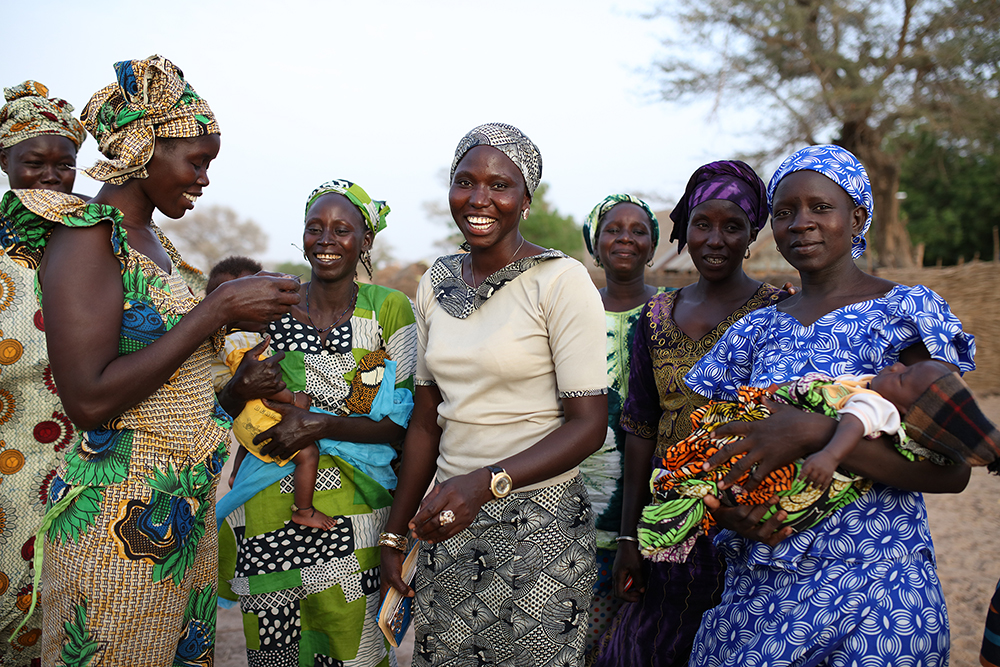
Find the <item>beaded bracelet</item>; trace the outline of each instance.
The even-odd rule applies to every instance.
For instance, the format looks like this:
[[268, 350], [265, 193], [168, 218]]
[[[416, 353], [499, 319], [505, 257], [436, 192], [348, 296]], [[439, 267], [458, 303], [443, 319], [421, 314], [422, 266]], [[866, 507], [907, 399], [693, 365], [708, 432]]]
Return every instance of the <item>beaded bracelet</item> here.
[[640, 541], [636, 537], [625, 535], [620, 535], [615, 538], [616, 543], [617, 542], [627, 541], [637, 543]]
[[380, 534], [377, 545], [383, 547], [381, 546], [392, 548], [404, 553], [407, 551], [408, 541], [406, 536], [401, 535], [389, 532], [384, 532]]

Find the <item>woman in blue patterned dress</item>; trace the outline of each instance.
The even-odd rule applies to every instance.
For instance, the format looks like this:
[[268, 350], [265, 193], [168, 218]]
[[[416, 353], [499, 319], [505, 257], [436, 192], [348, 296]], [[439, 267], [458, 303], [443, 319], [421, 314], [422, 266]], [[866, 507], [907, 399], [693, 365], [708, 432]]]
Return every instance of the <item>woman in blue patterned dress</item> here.
[[[948, 664], [949, 634], [944, 598], [935, 572], [933, 548], [921, 492], [961, 492], [970, 472], [964, 465], [941, 469], [928, 462], [907, 462], [880, 440], [861, 443], [844, 467], [877, 482], [869, 493], [816, 526], [797, 534], [782, 525], [783, 512], [761, 523], [766, 506], [723, 508], [710, 495], [706, 499], [724, 529], [715, 541], [727, 558], [726, 587], [721, 604], [704, 615], [690, 662], [694, 666]], [[774, 236], [780, 252], [800, 272], [802, 292], [772, 307], [757, 310], [738, 321], [685, 378], [690, 387], [714, 399], [733, 400], [738, 385], [765, 387], [817, 371], [832, 375], [874, 373], [897, 361], [909, 364], [932, 357], [965, 372], [973, 369], [974, 343], [942, 299], [924, 286], [906, 287], [863, 273], [853, 262], [862, 254], [873, 211], [871, 187], [863, 167], [851, 153], [837, 146], [812, 146], [792, 154], [772, 177], [768, 190]], [[769, 471], [825, 446], [837, 423], [827, 418], [769, 404], [775, 414], [759, 423], [722, 426], [720, 433], [744, 435], [743, 441], [726, 447], [709, 462], [714, 465], [736, 453], [748, 452], [727, 477], [727, 483], [755, 467], [747, 486], [753, 489]]]

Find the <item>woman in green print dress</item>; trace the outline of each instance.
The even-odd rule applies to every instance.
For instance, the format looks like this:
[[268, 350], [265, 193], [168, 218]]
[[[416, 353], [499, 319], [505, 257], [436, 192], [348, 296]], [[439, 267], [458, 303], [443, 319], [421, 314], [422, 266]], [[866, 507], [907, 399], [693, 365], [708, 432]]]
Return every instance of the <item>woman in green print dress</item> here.
[[43, 663], [79, 665], [211, 665], [214, 649], [217, 546], [214, 512], [215, 489], [227, 452], [229, 420], [214, 401], [209, 368], [218, 333], [231, 320], [276, 320], [298, 299], [295, 280], [261, 276], [227, 284], [200, 304], [182, 277], [183, 262], [150, 220], [154, 209], [173, 219], [183, 216], [208, 184], [207, 169], [219, 151], [219, 130], [211, 111], [170, 61], [158, 56], [116, 64], [118, 82], [94, 94], [82, 117], [107, 158], [86, 172], [106, 184], [89, 204], [68, 194], [25, 189], [4, 195], [0, 236], [7, 256], [36, 270], [53, 375], [66, 412], [81, 433], [49, 489], [49, 505], [36, 546], [44, 591]]
[[[267, 401], [266, 405], [281, 414], [281, 422], [254, 438], [262, 446], [261, 453], [284, 459], [315, 441], [321, 453], [312, 502], [315, 509], [338, 521], [330, 531], [310, 527], [291, 521], [295, 506], [290, 462], [283, 466], [246, 455], [230, 493], [221, 500], [219, 512], [231, 528], [222, 527], [221, 574], [223, 597], [238, 598], [243, 615], [249, 665], [345, 664], [367, 667], [394, 665], [394, 657], [377, 625], [380, 554], [377, 543], [391, 506], [395, 477], [389, 465], [396, 451], [388, 444], [401, 441], [410, 416], [417, 343], [414, 314], [408, 298], [397, 290], [356, 281], [358, 263], [367, 264], [375, 234], [385, 227], [389, 207], [349, 180], [333, 180], [318, 187], [307, 199], [302, 247], [311, 267], [310, 280], [300, 288], [301, 304], [266, 329], [276, 354], [261, 363], [248, 354], [220, 398], [229, 410], [239, 408], [241, 401], [266, 397], [287, 384], [278, 373], [278, 361], [284, 367], [288, 388], [309, 394], [313, 410]], [[276, 374], [275, 383], [253, 394], [241, 390], [241, 374], [271, 369]]]

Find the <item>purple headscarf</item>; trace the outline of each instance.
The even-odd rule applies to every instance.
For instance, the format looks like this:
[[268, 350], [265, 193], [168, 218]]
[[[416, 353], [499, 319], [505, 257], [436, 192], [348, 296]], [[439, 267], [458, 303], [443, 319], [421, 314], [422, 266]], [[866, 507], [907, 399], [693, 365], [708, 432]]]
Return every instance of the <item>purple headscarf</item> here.
[[684, 194], [669, 216], [674, 223], [670, 237], [671, 241], [678, 240], [678, 252], [686, 243], [686, 231], [691, 211], [700, 204], [713, 199], [721, 199], [731, 201], [741, 208], [746, 214], [753, 229], [760, 230], [766, 223], [768, 216], [766, 189], [764, 183], [749, 165], [739, 160], [726, 160], [709, 163], [697, 169], [688, 181]]

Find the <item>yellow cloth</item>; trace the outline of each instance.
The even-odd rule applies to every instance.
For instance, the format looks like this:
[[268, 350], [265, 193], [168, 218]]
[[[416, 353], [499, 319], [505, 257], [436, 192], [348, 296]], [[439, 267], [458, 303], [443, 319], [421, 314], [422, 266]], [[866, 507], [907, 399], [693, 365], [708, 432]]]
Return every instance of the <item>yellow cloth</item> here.
[[[232, 427], [234, 436], [245, 449], [264, 462], [273, 462], [283, 467], [294, 455], [288, 459], [282, 459], [262, 454], [260, 450], [265, 443], [257, 444], [253, 442], [255, 436], [265, 431], [280, 422], [281, 418], [280, 414], [266, 407], [259, 398], [247, 402], [240, 414], [234, 419]], [[226, 345], [221, 355], [231, 376], [239, 365], [247, 352], [257, 345], [262, 339], [261, 335], [250, 332], [240, 331], [229, 334], [226, 339]], [[269, 347], [259, 358], [263, 360], [272, 354]], [[243, 347], [235, 347], [243, 343]]]

